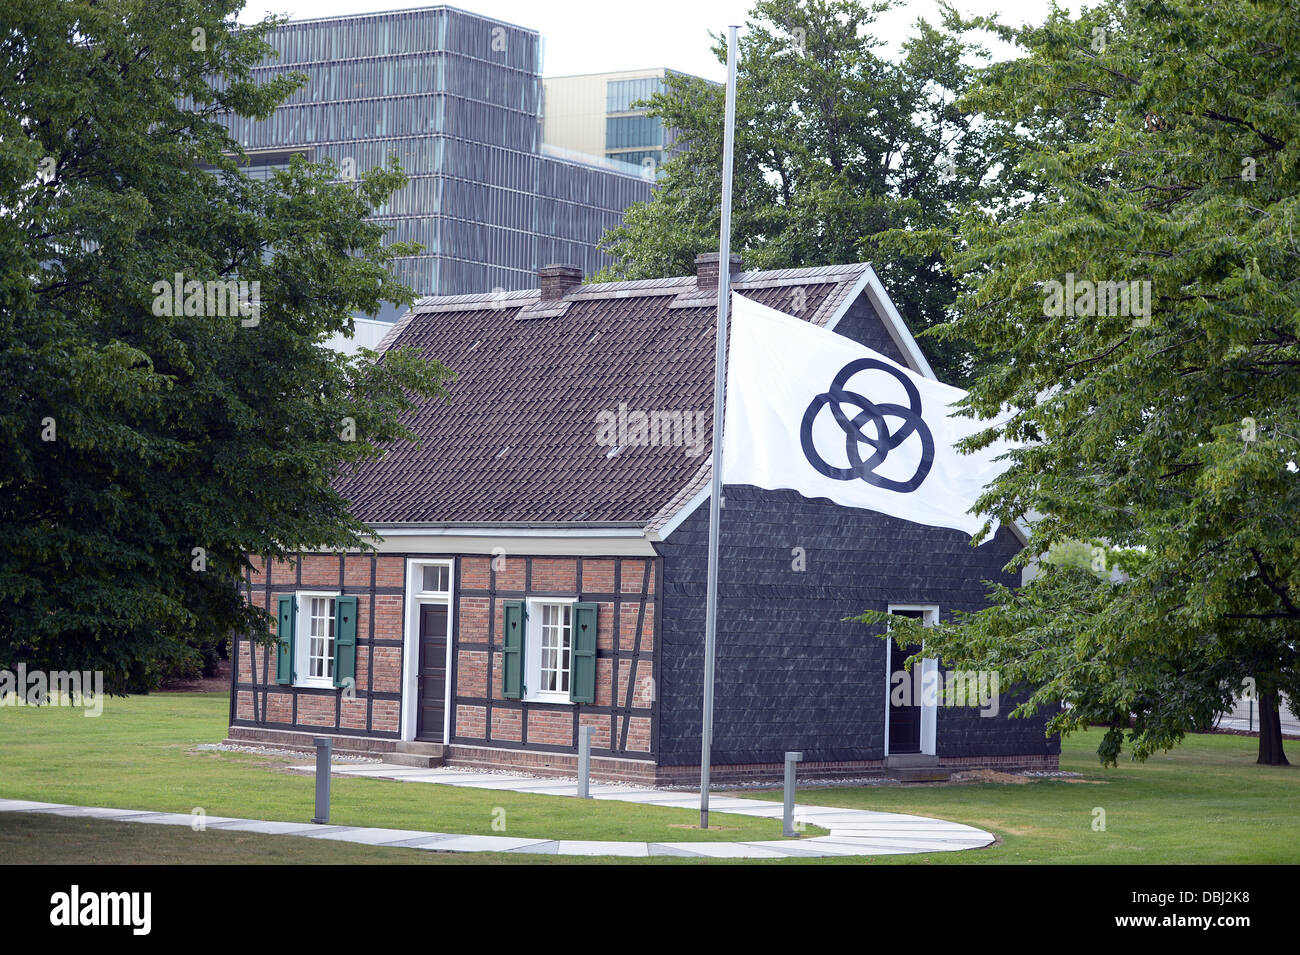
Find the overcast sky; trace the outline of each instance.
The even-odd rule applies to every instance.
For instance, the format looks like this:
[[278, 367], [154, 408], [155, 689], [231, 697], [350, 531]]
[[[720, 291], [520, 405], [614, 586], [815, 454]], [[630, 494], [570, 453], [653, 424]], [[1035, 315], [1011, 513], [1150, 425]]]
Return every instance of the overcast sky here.
[[[743, 25], [752, 0], [490, 0], [465, 0], [449, 5], [541, 31], [544, 43], [544, 74], [550, 76], [657, 67], [667, 67], [721, 81], [726, 72], [710, 53], [709, 31], [723, 32], [728, 24]], [[240, 22], [256, 22], [268, 13], [282, 13], [298, 19], [402, 9], [436, 5], [398, 0], [252, 0], [240, 16]], [[1000, 12], [1005, 23], [1040, 22], [1046, 15], [1049, 0], [955, 0], [955, 6], [965, 14]], [[913, 0], [881, 17], [877, 24], [880, 34], [895, 50], [919, 16], [937, 23], [939, 9], [935, 0]], [[1078, 1], [1061, 4], [1077, 10]]]

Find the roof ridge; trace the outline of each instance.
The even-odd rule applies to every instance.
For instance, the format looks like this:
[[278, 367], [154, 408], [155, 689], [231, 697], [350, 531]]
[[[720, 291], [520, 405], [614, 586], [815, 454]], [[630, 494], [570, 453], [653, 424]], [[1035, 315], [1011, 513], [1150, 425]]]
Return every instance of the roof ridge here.
[[[733, 288], [766, 283], [798, 283], [820, 278], [843, 282], [858, 278], [871, 266], [869, 262], [853, 263], [783, 269], [751, 270], [735, 274], [731, 283]], [[644, 292], [650, 294], [671, 294], [695, 285], [696, 276], [688, 275], [671, 277], [582, 284], [574, 288], [566, 297], [592, 299], [621, 296], [629, 292]], [[507, 291], [422, 297], [413, 304], [412, 310], [432, 311], [484, 304], [490, 306], [516, 303], [541, 298], [538, 288]]]

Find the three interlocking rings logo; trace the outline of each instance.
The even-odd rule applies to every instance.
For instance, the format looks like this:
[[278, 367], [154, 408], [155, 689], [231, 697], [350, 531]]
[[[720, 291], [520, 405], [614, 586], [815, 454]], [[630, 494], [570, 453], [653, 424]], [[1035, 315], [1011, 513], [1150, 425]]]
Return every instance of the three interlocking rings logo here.
[[[828, 391], [816, 396], [803, 416], [800, 434], [802, 449], [809, 462], [819, 473], [836, 480], [860, 479], [876, 487], [904, 493], [915, 491], [928, 476], [934, 461], [934, 439], [922, 416], [920, 395], [914, 383], [892, 366], [873, 358], [861, 358], [848, 363], [835, 376]], [[902, 386], [908, 398], [908, 406], [892, 403], [875, 403], [859, 393], [844, 389], [851, 378], [863, 371], [883, 371], [893, 376]], [[827, 463], [818, 451], [813, 440], [813, 427], [820, 412], [827, 405], [845, 436], [845, 452], [849, 465], [841, 468]], [[909, 480], [901, 481], [879, 475], [875, 471], [893, 451], [914, 435], [919, 436], [921, 455], [914, 474]], [[885, 419], [900, 419], [903, 424], [895, 431], [890, 432]], [[844, 411], [845, 405], [861, 409], [852, 418]], [[864, 459], [860, 449], [864, 445], [870, 446], [872, 453]], [[874, 435], [863, 430], [867, 424], [873, 425]]]

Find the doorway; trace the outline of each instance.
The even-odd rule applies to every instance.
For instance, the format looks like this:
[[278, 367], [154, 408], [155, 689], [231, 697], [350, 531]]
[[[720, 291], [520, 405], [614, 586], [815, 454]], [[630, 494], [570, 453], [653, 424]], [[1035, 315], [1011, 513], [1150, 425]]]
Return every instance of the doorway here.
[[422, 741], [443, 742], [446, 700], [447, 669], [448, 608], [445, 604], [422, 603], [419, 607], [418, 717], [416, 739]]

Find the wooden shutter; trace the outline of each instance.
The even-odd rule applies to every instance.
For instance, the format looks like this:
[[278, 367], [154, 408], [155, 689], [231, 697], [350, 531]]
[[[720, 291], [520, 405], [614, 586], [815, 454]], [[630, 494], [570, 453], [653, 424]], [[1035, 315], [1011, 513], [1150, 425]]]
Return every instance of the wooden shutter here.
[[598, 607], [596, 603], [579, 602], [573, 605], [573, 622], [571, 652], [570, 656], [571, 664], [569, 684], [570, 688], [570, 701], [578, 703], [595, 703]]
[[280, 595], [278, 601], [276, 659], [276, 684], [294, 684], [294, 671], [293, 673], [296, 629], [296, 595]]
[[510, 600], [503, 603], [502, 667], [504, 696], [509, 699], [521, 699], [526, 691], [523, 678], [526, 637], [526, 611], [524, 601], [518, 600]]
[[354, 596], [340, 596], [335, 599], [335, 653], [333, 671], [333, 680], [336, 687], [355, 687], [356, 665], [356, 645], [358, 598]]

